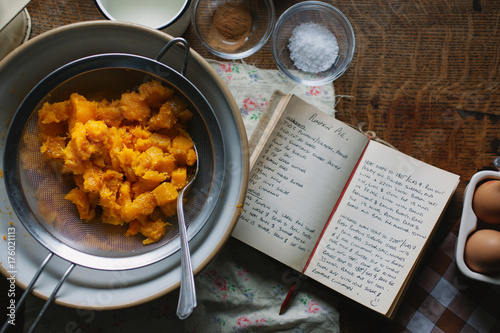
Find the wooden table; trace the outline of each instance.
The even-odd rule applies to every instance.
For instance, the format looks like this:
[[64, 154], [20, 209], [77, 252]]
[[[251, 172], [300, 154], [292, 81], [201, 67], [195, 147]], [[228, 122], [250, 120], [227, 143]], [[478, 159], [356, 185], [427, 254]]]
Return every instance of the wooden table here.
[[[467, 182], [474, 173], [483, 168], [492, 168], [492, 161], [499, 154], [500, 142], [497, 123], [500, 118], [500, 5], [495, 1], [463, 0], [403, 1], [399, 0], [381, 1], [370, 0], [360, 1], [335, 0], [331, 2], [350, 19], [356, 35], [356, 50], [351, 66], [343, 76], [334, 83], [338, 97], [337, 118], [352, 124], [365, 123], [364, 129], [373, 131], [403, 152], [441, 168], [459, 174], [462, 180], [445, 217], [434, 243], [435, 249], [450, 232], [456, 233], [458, 220], [461, 213], [462, 197]], [[59, 26], [75, 22], [104, 19], [92, 0], [32, 0], [28, 7], [32, 20], [32, 37]], [[343, 332], [362, 332], [375, 331], [381, 324], [379, 319], [367, 317], [360, 321], [350, 304], [344, 304], [339, 307]], [[272, 57], [269, 42], [260, 51], [244, 61], [262, 68], [276, 68]], [[202, 47], [189, 27], [184, 36], [195, 50], [207, 58], [216, 58]], [[287, 8], [298, 1], [275, 0], [277, 18]], [[432, 247], [428, 258], [434, 253]]]

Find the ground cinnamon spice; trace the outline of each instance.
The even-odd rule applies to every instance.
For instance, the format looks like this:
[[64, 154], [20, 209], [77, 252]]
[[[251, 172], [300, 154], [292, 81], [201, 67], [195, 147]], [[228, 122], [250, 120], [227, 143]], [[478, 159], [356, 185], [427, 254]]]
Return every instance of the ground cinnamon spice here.
[[225, 38], [231, 40], [237, 40], [246, 36], [246, 35], [250, 30], [252, 23], [251, 13], [245, 5], [240, 4], [223, 3], [216, 11], [213, 18], [213, 23], [218, 32]]

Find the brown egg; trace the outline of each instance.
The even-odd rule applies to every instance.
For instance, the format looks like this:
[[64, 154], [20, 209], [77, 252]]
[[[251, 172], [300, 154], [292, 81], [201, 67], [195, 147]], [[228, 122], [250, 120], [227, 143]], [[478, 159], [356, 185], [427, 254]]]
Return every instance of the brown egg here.
[[500, 223], [500, 180], [489, 180], [478, 187], [475, 191], [472, 203], [472, 207], [477, 217], [482, 221], [489, 223], [496, 224]]
[[464, 259], [469, 268], [479, 273], [490, 274], [500, 272], [500, 232], [495, 230], [487, 229], [482, 229], [474, 232], [466, 242], [465, 249]]

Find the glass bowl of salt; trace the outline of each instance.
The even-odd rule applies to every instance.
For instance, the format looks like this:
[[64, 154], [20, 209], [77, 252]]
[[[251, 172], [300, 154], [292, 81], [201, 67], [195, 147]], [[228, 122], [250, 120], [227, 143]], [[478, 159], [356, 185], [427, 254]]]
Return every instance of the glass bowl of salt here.
[[355, 45], [355, 37], [353, 29], [347, 17], [335, 7], [326, 3], [318, 1], [305, 1], [296, 4], [287, 9], [278, 19], [271, 40], [271, 46], [274, 59], [280, 71], [294, 81], [307, 86], [317, 86], [327, 84], [339, 78], [348, 68], [354, 55]]

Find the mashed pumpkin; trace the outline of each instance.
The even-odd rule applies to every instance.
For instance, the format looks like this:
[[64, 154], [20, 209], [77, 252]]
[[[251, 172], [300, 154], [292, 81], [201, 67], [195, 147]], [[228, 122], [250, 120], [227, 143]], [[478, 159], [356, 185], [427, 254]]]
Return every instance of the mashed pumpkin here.
[[192, 114], [186, 101], [174, 94], [173, 90], [164, 86], [156, 80], [140, 85], [137, 92], [124, 92], [119, 100], [92, 101], [74, 92], [68, 100], [51, 104], [45, 103], [38, 113], [42, 154], [48, 159], [59, 163], [63, 172], [73, 176], [76, 185], [65, 197], [76, 205], [81, 219], [90, 221], [98, 215], [103, 223], [128, 226], [126, 236], [141, 234], [146, 238], [142, 243], [147, 244], [156, 242], [165, 234], [168, 224], [165, 219], [176, 214], [176, 202], [179, 190], [185, 186], [188, 168], [196, 163], [196, 155], [193, 149], [193, 142], [186, 129]]

